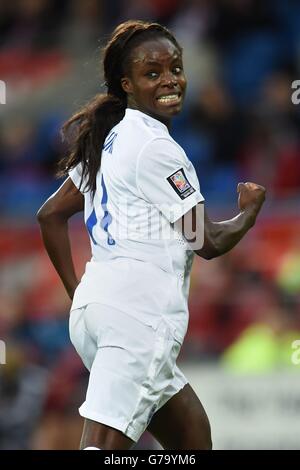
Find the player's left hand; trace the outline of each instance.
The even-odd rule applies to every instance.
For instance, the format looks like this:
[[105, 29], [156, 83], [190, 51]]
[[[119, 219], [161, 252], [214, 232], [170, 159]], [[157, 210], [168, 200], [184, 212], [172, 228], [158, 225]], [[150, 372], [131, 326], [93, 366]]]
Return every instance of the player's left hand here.
[[237, 187], [237, 191], [239, 194], [238, 201], [239, 209], [242, 211], [252, 207], [256, 214], [260, 211], [261, 207], [265, 200], [266, 189], [262, 186], [255, 183], [249, 182], [244, 183], [239, 183]]

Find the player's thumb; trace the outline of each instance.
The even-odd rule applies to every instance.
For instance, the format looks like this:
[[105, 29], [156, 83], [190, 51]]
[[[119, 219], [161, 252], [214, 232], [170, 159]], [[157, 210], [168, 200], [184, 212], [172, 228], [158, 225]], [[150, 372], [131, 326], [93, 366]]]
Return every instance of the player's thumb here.
[[242, 190], [243, 189], [245, 188], [245, 184], [240, 182], [241, 183], [238, 183], [237, 187], [237, 191], [239, 194]]

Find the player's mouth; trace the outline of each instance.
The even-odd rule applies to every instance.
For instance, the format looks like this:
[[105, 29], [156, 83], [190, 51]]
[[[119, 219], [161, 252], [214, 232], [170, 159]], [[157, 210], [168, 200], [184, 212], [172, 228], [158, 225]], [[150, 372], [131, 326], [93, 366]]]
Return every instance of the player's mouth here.
[[182, 95], [179, 91], [178, 93], [165, 94], [160, 96], [156, 98], [159, 103], [163, 105], [175, 105], [180, 104]]

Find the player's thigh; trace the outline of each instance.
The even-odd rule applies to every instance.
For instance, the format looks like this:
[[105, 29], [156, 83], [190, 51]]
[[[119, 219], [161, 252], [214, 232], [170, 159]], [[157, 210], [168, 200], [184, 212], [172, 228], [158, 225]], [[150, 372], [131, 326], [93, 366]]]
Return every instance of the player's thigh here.
[[120, 431], [109, 426], [93, 421], [89, 419], [85, 419], [83, 431], [81, 440], [80, 445], [80, 449], [84, 449], [88, 447], [95, 447], [102, 450], [127, 450], [131, 448], [134, 443], [131, 439], [126, 436]]
[[199, 450], [212, 448], [211, 437], [211, 433], [209, 421], [205, 411], [198, 397], [190, 385], [186, 384], [179, 392], [166, 402], [166, 404], [155, 413], [148, 427], [148, 431], [157, 439], [164, 449], [195, 449]]

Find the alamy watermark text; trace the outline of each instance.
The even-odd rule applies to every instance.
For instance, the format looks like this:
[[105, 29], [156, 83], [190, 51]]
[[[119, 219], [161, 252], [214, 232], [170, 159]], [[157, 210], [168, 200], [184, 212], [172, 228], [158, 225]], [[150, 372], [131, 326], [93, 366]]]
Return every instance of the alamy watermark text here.
[[0, 80], [0, 104], [6, 104], [6, 83], [4, 81]]

